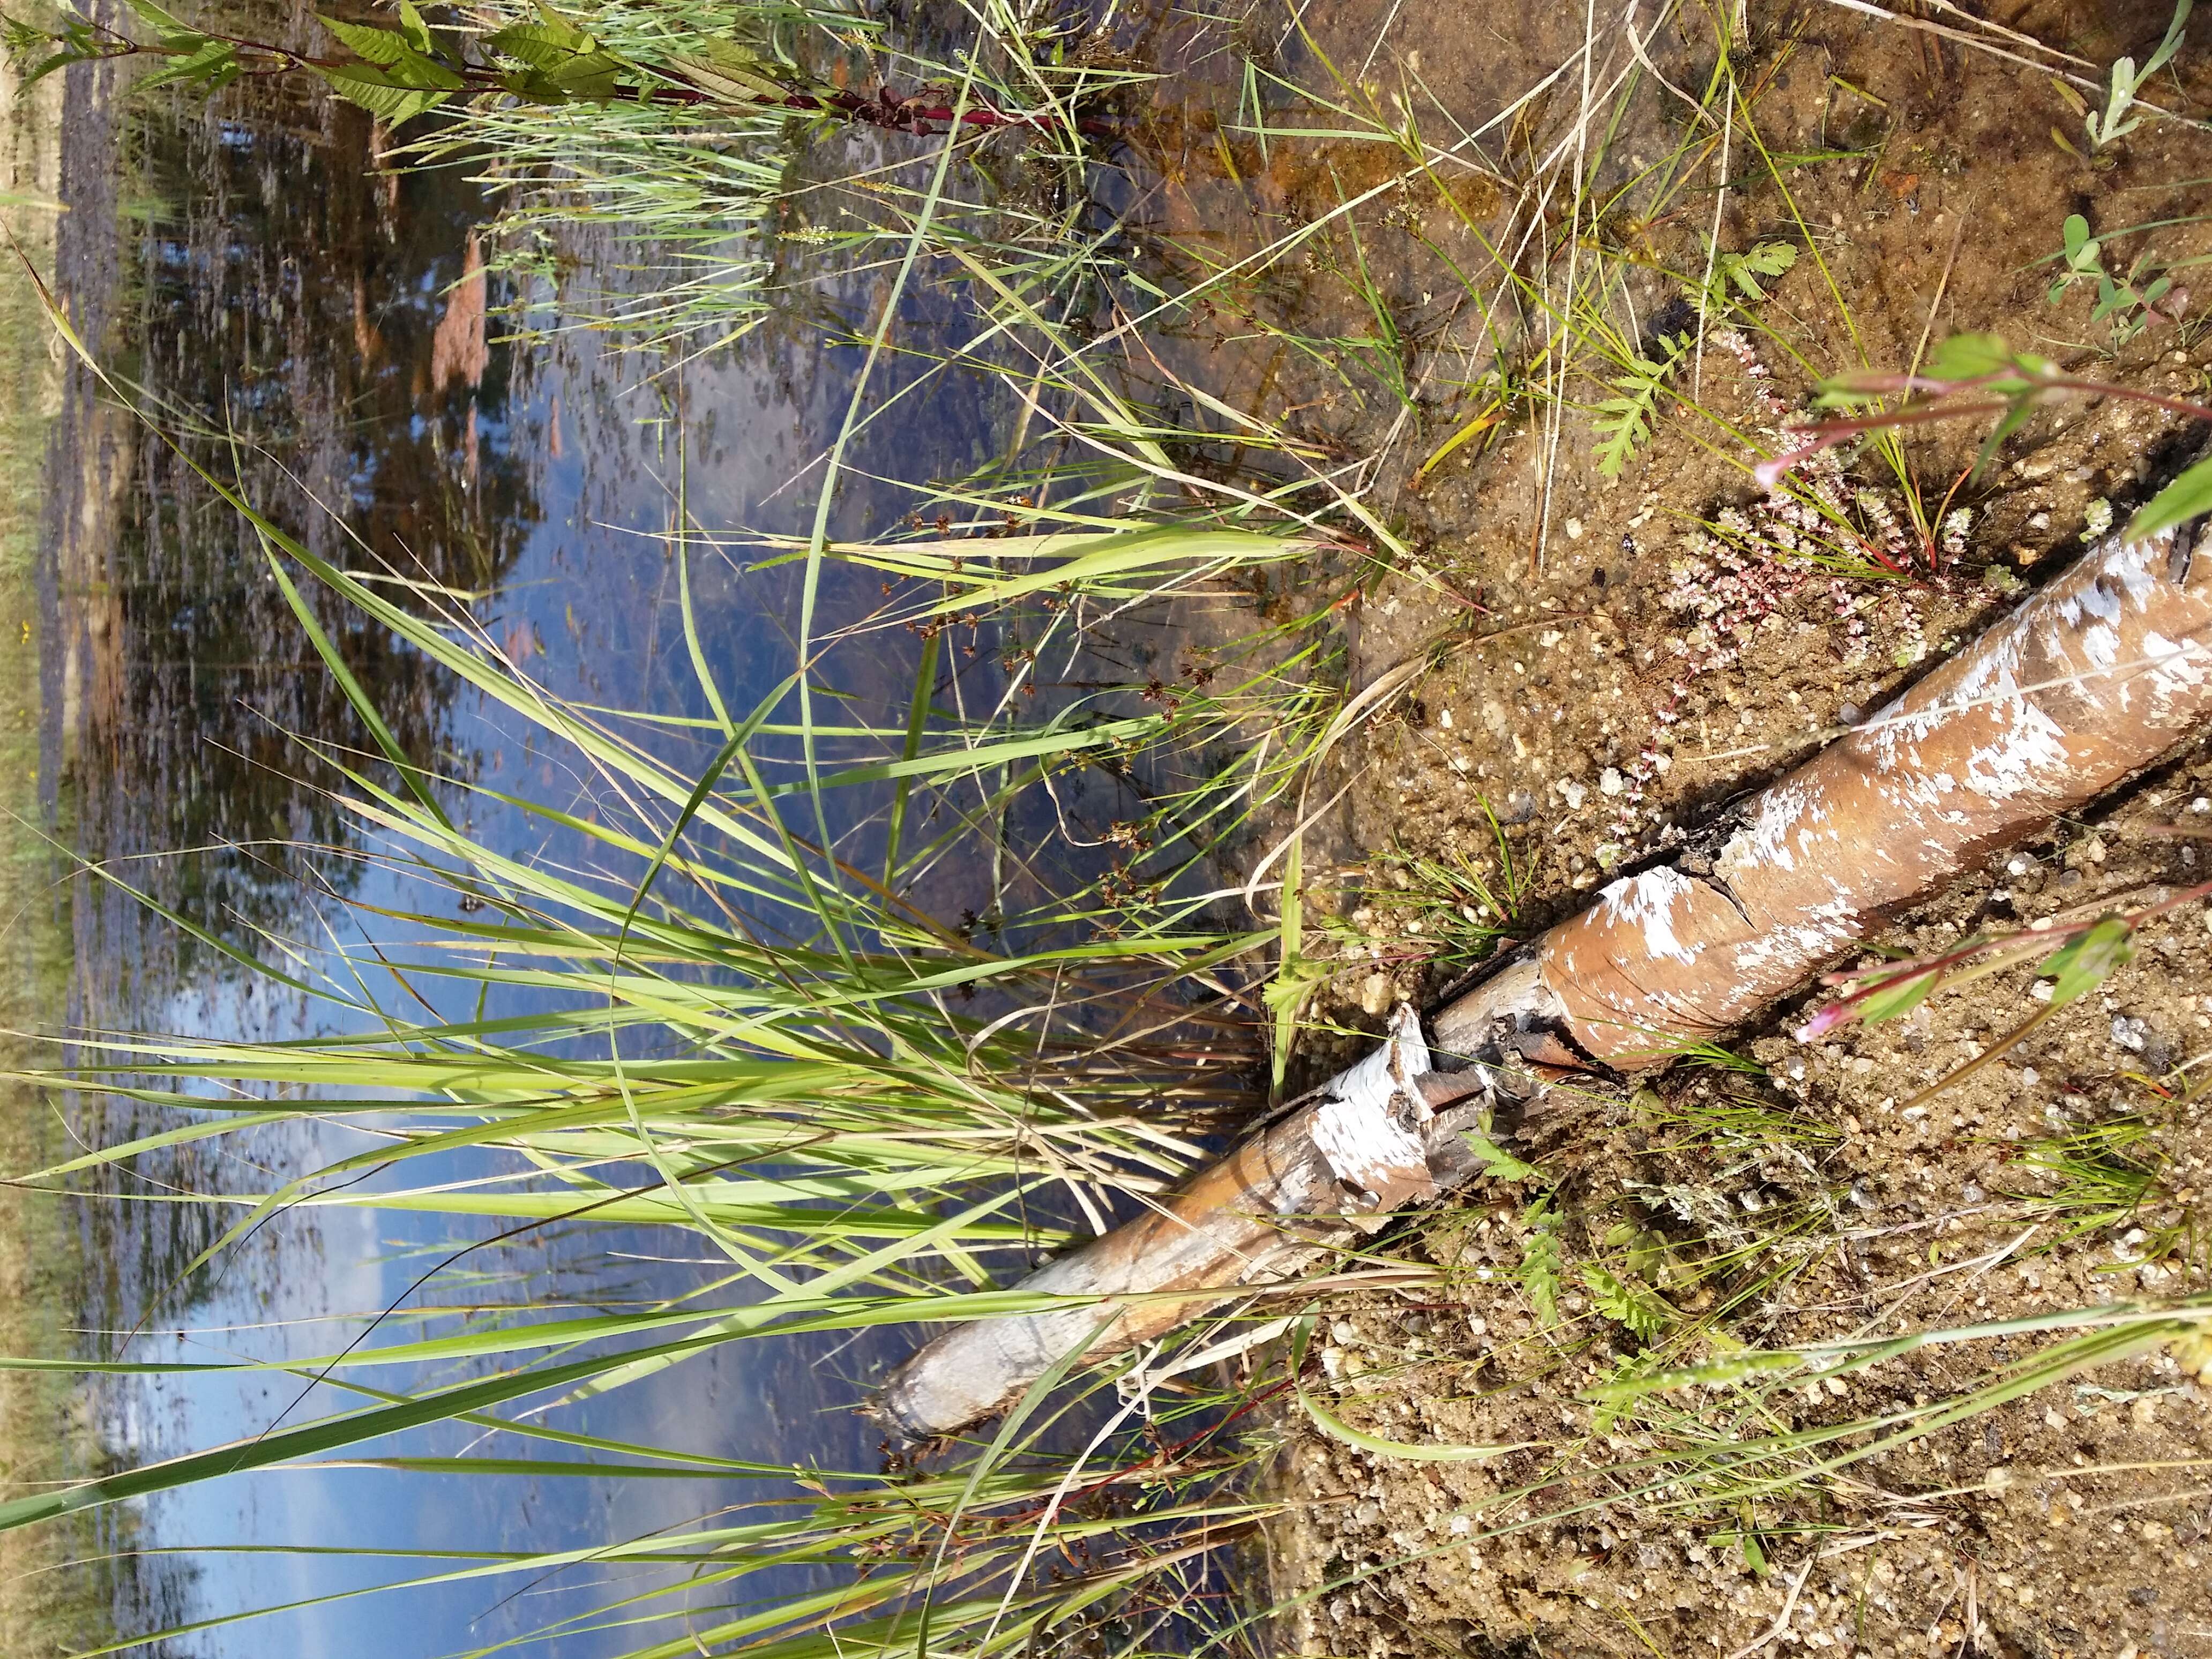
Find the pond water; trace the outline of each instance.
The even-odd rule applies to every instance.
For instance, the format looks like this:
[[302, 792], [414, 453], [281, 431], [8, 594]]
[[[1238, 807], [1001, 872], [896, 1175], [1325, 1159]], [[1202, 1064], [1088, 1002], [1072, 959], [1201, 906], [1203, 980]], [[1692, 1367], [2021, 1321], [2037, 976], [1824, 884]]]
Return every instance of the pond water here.
[[[826, 314], [860, 331], [886, 300], [888, 275], [811, 272], [811, 309], [673, 367], [582, 331], [503, 342], [498, 279], [471, 284], [490, 207], [465, 167], [398, 174], [378, 167], [370, 124], [356, 111], [278, 87], [125, 106], [112, 70], [74, 69], [64, 100], [55, 285], [81, 330], [200, 456], [318, 551], [463, 591], [483, 638], [560, 697], [695, 720], [708, 712], [686, 636], [672, 537], [689, 527], [803, 535], [864, 355], [822, 327]], [[330, 1014], [236, 970], [225, 951], [258, 955], [422, 901], [328, 800], [338, 774], [301, 744], [362, 741], [335, 680], [315, 662], [252, 533], [182, 463], [69, 369], [53, 426], [40, 562], [41, 787], [62, 836], [186, 924], [157, 921], [134, 897], [80, 878], [65, 915], [75, 969], [58, 1019], [76, 1028], [283, 1037], [330, 1030]], [[561, 1550], [683, 1526], [760, 1489], [744, 1480], [459, 1479], [360, 1467], [234, 1477], [117, 1513], [103, 1536], [141, 1564], [117, 1590], [116, 1623], [128, 1633], [293, 1602], [296, 1610], [174, 1638], [178, 1655], [444, 1654], [488, 1650], [610, 1601], [599, 1567], [337, 1602], [318, 1598], [511, 1550]], [[330, 1204], [286, 1212], [205, 1267], [185, 1270], [236, 1213], [161, 1200], [178, 1192], [253, 1191], [364, 1145], [357, 1129], [329, 1122], [175, 1148], [106, 1175], [83, 1224], [93, 1274], [82, 1347], [112, 1358], [197, 1363], [337, 1349], [380, 1310], [523, 1302], [547, 1310], [626, 1306], [681, 1297], [728, 1271], [687, 1238], [644, 1229], [549, 1228], [467, 1252], [497, 1228]], [[1259, 234], [1249, 207], [1309, 221], [1386, 173], [1388, 145], [1230, 147], [1207, 104], [1264, 94], [1160, 21], [1150, 43], [1182, 73], [1142, 150], [1099, 174], [1100, 199], [1171, 283], [1243, 258]], [[729, 1346], [559, 1414], [566, 1431], [737, 1461], [872, 1469], [881, 1435], [851, 1410], [906, 1336]], [[1304, 410], [1312, 475], [1404, 423], [1412, 345], [1376, 334], [1371, 295], [1315, 279], [1298, 342], [1231, 306], [1201, 326], [1157, 331], [1126, 374], [1140, 398], [1193, 364], [1237, 406]], [[410, 752], [438, 755], [470, 830], [500, 852], [557, 858], [566, 849], [500, 791], [592, 811], [601, 785], [424, 659], [328, 603], [319, 615]], [[830, 521], [834, 538], [892, 528], [928, 487], [995, 460], [1024, 409], [1013, 393], [894, 351], [872, 372], [872, 408], [914, 383], [927, 389], [858, 436]], [[120, 1379], [95, 1390], [100, 1449], [126, 1464], [246, 1436], [356, 1402], [325, 1383], [266, 1373]], [[689, 564], [700, 653], [732, 708], [750, 708], [793, 667], [796, 572], [744, 568], [745, 550], [699, 542]], [[902, 721], [920, 647], [895, 629], [838, 662], [836, 687], [855, 720]], [[1067, 662], [1041, 704], [1172, 659], [1177, 636], [1133, 627], [1103, 667]], [[942, 696], [998, 695], [1000, 639], [988, 621], [949, 651]], [[380, 1455], [515, 1455], [507, 1441], [453, 1424], [378, 1446]], [[908, 291], [898, 321], [919, 340], [941, 337], [965, 313], [959, 291], [930, 282]], [[948, 867], [931, 900], [940, 915], [988, 911], [998, 896], [976, 859]], [[1093, 838], [1127, 809], [1121, 782], [1091, 775], [1060, 804]], [[869, 615], [878, 584], [833, 565], [822, 602], [832, 625]], [[628, 1651], [636, 1638], [614, 1620], [532, 1644], [562, 1656]], [[1408, 290], [1437, 268], [1411, 219], [1381, 272]], [[568, 249], [582, 281], [620, 272], [626, 249], [583, 237]], [[1232, 442], [1188, 464], [1281, 469], [1284, 453]], [[696, 771], [711, 745], [669, 727], [668, 752]], [[748, 1589], [781, 1595], [815, 1581], [796, 1566]], [[409, 930], [395, 921], [377, 939], [404, 954]], [[112, 1119], [82, 1129], [111, 1139], [137, 1126]]]
[[[90, 338], [166, 413], [240, 431], [246, 492], [314, 546], [357, 563], [343, 537], [478, 599], [471, 610], [488, 637], [556, 694], [613, 708], [702, 716], [667, 534], [680, 525], [805, 533], [821, 448], [842, 416], [860, 354], [774, 326], [671, 374], [589, 333], [512, 347], [459, 289], [487, 205], [460, 170], [393, 177], [375, 167], [367, 118], [327, 101], [227, 96], [211, 106], [156, 100], [127, 114], [105, 76], [78, 70], [64, 105], [58, 289]], [[67, 378], [46, 482], [44, 779], [65, 833], [205, 934], [198, 942], [123, 895], [76, 884], [72, 1025], [279, 1037], [329, 1029], [329, 1015], [237, 971], [219, 952], [312, 933], [319, 914], [292, 842], [358, 850], [358, 836], [320, 793], [335, 780], [295, 739], [358, 743], [360, 731], [307, 645], [249, 532], [178, 461], [73, 374]], [[495, 1227], [330, 1206], [287, 1214], [200, 1273], [179, 1275], [232, 1214], [159, 1202], [90, 1210], [93, 1349], [130, 1359], [202, 1362], [339, 1346], [383, 1308], [529, 1298], [544, 1307], [612, 1307], [682, 1297], [720, 1271], [687, 1238], [644, 1229], [544, 1229], [417, 1285], [426, 1267]], [[244, 1476], [149, 1503], [107, 1534], [148, 1560], [115, 1613], [124, 1631], [301, 1601], [436, 1567], [406, 1553], [573, 1548], [683, 1524], [759, 1488], [744, 1480], [461, 1480], [360, 1469]], [[563, 1429], [729, 1459], [870, 1469], [882, 1436], [850, 1409], [904, 1339], [798, 1340], [721, 1350], [560, 1415]], [[441, 1654], [493, 1644], [604, 1602], [599, 1570], [326, 1605], [175, 1639], [179, 1654]], [[404, 742], [488, 788], [582, 806], [594, 787], [506, 714], [331, 607], [326, 617]], [[104, 1445], [128, 1462], [219, 1443], [356, 1403], [356, 1397], [266, 1376], [124, 1380], [97, 1391]], [[708, 548], [694, 554], [690, 580], [703, 654], [732, 707], [750, 708], [793, 667], [793, 578]], [[987, 459], [1000, 411], [980, 388], [951, 382], [914, 421], [865, 433], [848, 458], [855, 477], [927, 483]], [[239, 1147], [147, 1158], [105, 1184], [121, 1193], [266, 1189]], [[840, 684], [860, 718], [899, 719], [916, 659], [902, 635]], [[349, 1129], [287, 1127], [252, 1145], [271, 1171], [294, 1172], [365, 1144]], [[556, 854], [542, 826], [479, 795], [455, 807], [499, 851]], [[420, 903], [422, 892], [380, 866], [327, 855], [315, 862], [363, 906]], [[865, 482], [840, 497], [835, 534], [878, 532], [908, 506], [907, 487]], [[514, 1451], [461, 1425], [379, 1446], [380, 1455]], [[873, 588], [832, 568], [823, 611], [834, 622], [860, 615]], [[635, 1638], [617, 1627], [562, 1634], [562, 1654], [629, 1650]], [[162, 1567], [159, 1553], [218, 1541], [253, 1550]], [[395, 1557], [281, 1553], [301, 1542]], [[820, 295], [860, 313], [872, 287]], [[893, 362], [875, 381], [889, 391], [912, 371]]]

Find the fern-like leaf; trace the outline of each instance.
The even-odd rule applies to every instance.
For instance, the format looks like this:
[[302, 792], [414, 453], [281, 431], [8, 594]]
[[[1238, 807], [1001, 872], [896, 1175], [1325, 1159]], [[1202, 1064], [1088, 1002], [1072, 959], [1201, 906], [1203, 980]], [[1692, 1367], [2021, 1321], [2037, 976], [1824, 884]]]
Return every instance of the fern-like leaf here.
[[1659, 362], [1641, 356], [1632, 360], [1624, 375], [1614, 383], [1615, 395], [1596, 404], [1593, 425], [1598, 441], [1596, 457], [1600, 472], [1607, 478], [1618, 476], [1635, 450], [1649, 442], [1656, 422], [1659, 400], [1665, 391], [1667, 380], [1691, 345], [1689, 335], [1661, 336]]
[[1626, 1328], [1648, 1343], [1676, 1322], [1676, 1315], [1662, 1299], [1639, 1285], [1597, 1266], [1583, 1268], [1582, 1276], [1599, 1314]]
[[1539, 1199], [1524, 1217], [1528, 1228], [1524, 1242], [1519, 1275], [1530, 1302], [1544, 1326], [1557, 1323], [1563, 1267], [1562, 1255], [1556, 1234], [1560, 1219], [1548, 1212], [1549, 1199]]

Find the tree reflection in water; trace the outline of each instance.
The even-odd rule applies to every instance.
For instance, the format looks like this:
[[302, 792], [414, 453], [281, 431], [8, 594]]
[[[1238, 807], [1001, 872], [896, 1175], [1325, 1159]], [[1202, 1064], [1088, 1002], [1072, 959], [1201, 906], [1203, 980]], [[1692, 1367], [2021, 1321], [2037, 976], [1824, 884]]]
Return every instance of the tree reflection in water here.
[[[78, 315], [96, 321], [118, 374], [139, 383], [200, 453], [295, 533], [347, 563], [380, 557], [404, 576], [481, 592], [510, 566], [538, 517], [527, 464], [505, 440], [511, 356], [497, 342], [471, 240], [483, 204], [462, 168], [400, 175], [377, 168], [371, 123], [362, 112], [297, 88], [240, 83], [213, 103], [156, 95], [116, 116], [71, 99], [64, 189], [104, 163], [120, 171], [127, 195], [119, 224], [79, 214], [60, 252], [59, 289]], [[250, 529], [152, 434], [92, 403], [82, 374], [73, 378], [52, 465], [50, 522], [65, 683], [48, 707], [81, 852], [99, 860], [196, 849], [133, 867], [132, 878], [202, 929], [235, 940], [296, 912], [298, 860], [275, 843], [340, 844], [349, 833], [323, 793], [337, 781], [291, 737], [366, 746], [337, 683], [317, 665]], [[409, 753], [440, 751], [451, 680], [340, 605], [310, 596]], [[220, 965], [204, 947], [132, 948], [143, 913], [100, 902], [79, 919], [80, 958], [197, 974]]]

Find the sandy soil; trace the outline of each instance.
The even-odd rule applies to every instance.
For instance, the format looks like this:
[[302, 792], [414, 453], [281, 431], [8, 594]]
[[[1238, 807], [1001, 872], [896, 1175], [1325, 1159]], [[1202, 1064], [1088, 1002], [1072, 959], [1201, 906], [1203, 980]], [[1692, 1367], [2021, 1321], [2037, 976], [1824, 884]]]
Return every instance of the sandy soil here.
[[[1797, 1435], [1954, 1395], [2051, 1339], [2021, 1334], [1911, 1355], [1856, 1376], [1759, 1397], [1662, 1395], [1610, 1418], [1584, 1392], [1665, 1345], [1689, 1358], [2204, 1291], [2206, 1112], [2180, 1098], [2212, 1045], [2212, 930], [2199, 905], [2146, 927], [2136, 960], [1966, 1080], [1917, 1098], [2039, 1008], [2027, 969], [1938, 995], [1908, 1018], [1801, 1044], [1802, 1002], [1735, 1045], [1741, 1069], [1680, 1066], [1640, 1091], [1598, 1079], [1504, 1130], [1538, 1176], [1491, 1183], [1415, 1226], [1399, 1254], [1437, 1267], [1437, 1281], [1324, 1313], [1315, 1397], [1355, 1427], [1401, 1443], [1540, 1445], [1480, 1462], [1369, 1456], [1289, 1413], [1276, 1476], [1295, 1507], [1272, 1541], [1286, 1647], [1340, 1655], [1838, 1652], [2099, 1656], [2212, 1654], [2212, 1407], [2172, 1352], [2153, 1346], [1868, 1458], [1781, 1451], [1751, 1481], [1687, 1477], [1657, 1491], [1622, 1467], [1711, 1436]], [[2086, 398], [2043, 410], [1952, 499], [1973, 518], [1933, 556], [1908, 530], [1907, 488], [1933, 509], [1972, 459], [1979, 426], [1929, 430], [1905, 447], [1903, 477], [1863, 454], [1843, 483], [1867, 552], [1896, 557], [1904, 580], [1820, 568], [1795, 556], [1723, 422], [1772, 442], [1823, 373], [1912, 362], [1924, 338], [1989, 330], [2110, 381], [2192, 397], [2212, 383], [2198, 313], [2114, 343], [2082, 289], [2045, 302], [2067, 214], [2106, 232], [2199, 213], [2212, 140], [2179, 124], [2148, 124], [2090, 165], [2078, 118], [2047, 75], [1834, 7], [1752, 6], [1718, 222], [1723, 251], [1784, 241], [1798, 252], [1744, 329], [1716, 331], [1682, 371], [1704, 412], [1674, 407], [1617, 480], [1599, 476], [1587, 411], [1527, 417], [1416, 478], [1423, 457], [1481, 405], [1452, 376], [1471, 347], [1439, 264], [1498, 203], [1474, 180], [1385, 195], [1316, 233], [1302, 279], [1219, 322], [1233, 336], [1254, 317], [1355, 332], [1341, 271], [1352, 237], [1402, 322], [1411, 404], [1393, 404], [1285, 350], [1245, 374], [1243, 394], [1336, 453], [1374, 453], [1373, 489], [1419, 556], [1366, 585], [1347, 623], [1355, 687], [1421, 657], [1420, 678], [1339, 762], [1338, 869], [1310, 882], [1316, 950], [1337, 955], [1308, 1064], [1318, 1074], [1363, 1044], [1398, 998], [1432, 1000], [1507, 908], [1516, 936], [1583, 904], [1594, 886], [1682, 837], [1923, 672], [2142, 500], [2198, 434], [2144, 405]], [[2200, 744], [1900, 921], [1876, 948], [1914, 954], [2212, 874], [2212, 762]], [[1580, 8], [1523, 19], [1407, 6], [1369, 63], [1372, 82], [1419, 85], [1445, 111], [1492, 110], [1580, 43]], [[1170, 234], [1217, 235], [1231, 197], [1275, 228], [1320, 220], [1369, 179], [1291, 148], [1243, 160], [1188, 116], [1188, 171], [1167, 194]], [[1998, 20], [2101, 65], [2156, 45], [2166, 7], [2000, 3]], [[1717, 205], [1703, 188], [1662, 222], [1598, 224], [1579, 258], [1696, 268]], [[1621, 131], [1624, 165], [1700, 137], [1687, 102], [1655, 94]], [[2212, 237], [2185, 222], [2107, 240], [2113, 268], [2144, 252], [2185, 285]], [[1317, 45], [1340, 65], [1368, 55], [1382, 7], [1308, 8]], [[1714, 57], [1687, 21], [1650, 47], [1677, 86], [1704, 87]], [[2212, 59], [2192, 35], [2164, 101], [2193, 110], [2212, 97]], [[1542, 1317], [1525, 1266], [1540, 1226], [1560, 1257], [1556, 1320]], [[1658, 1304], [1643, 1322], [1607, 1315], [1606, 1273]], [[2078, 1156], [2098, 1139], [2103, 1184], [2044, 1166]], [[1644, 317], [1667, 319], [1669, 285], [1630, 279]], [[1518, 141], [1533, 151], [1561, 126], [1556, 104]], [[2097, 1211], [2118, 1171], [2132, 1200]]]

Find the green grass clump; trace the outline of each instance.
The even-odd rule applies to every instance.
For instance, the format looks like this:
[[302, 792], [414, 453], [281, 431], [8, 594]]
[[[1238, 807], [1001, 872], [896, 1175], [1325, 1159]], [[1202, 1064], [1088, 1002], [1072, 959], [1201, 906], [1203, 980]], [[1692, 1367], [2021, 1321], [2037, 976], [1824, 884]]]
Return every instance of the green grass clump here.
[[[1223, 1488], [1240, 1457], [1219, 1448], [1211, 1385], [1155, 1390], [1144, 1370], [1095, 1432], [1066, 1416], [1147, 1352], [1058, 1398], [1048, 1382], [988, 1440], [890, 1476], [730, 1467], [548, 1428], [560, 1409], [758, 1337], [930, 1324], [1024, 1309], [1036, 1298], [996, 1288], [1030, 1260], [1163, 1189], [1203, 1157], [1202, 1138], [1250, 1103], [1262, 1045], [1249, 992], [1277, 939], [1206, 885], [1208, 851], [1293, 787], [1329, 723], [1319, 630], [1288, 623], [1212, 646], [1206, 682], [1162, 697], [1133, 684], [956, 716], [938, 701], [944, 629], [975, 611], [1056, 617], [1063, 629], [1188, 599], [1287, 560], [1325, 565], [1333, 549], [1252, 501], [1179, 523], [1071, 512], [1037, 536], [768, 545], [768, 562], [853, 562], [887, 579], [887, 607], [864, 624], [799, 635], [804, 662], [752, 707], [734, 707], [707, 665], [684, 584], [684, 627], [707, 717], [678, 724], [571, 704], [518, 672], [455, 597], [322, 558], [177, 449], [252, 527], [310, 644], [353, 706], [362, 744], [316, 743], [372, 860], [417, 896], [312, 943], [269, 933], [241, 945], [170, 918], [243, 970], [306, 1000], [336, 1035], [275, 1042], [94, 1034], [52, 1082], [155, 1109], [149, 1131], [28, 1171], [29, 1186], [57, 1188], [167, 1146], [240, 1145], [229, 1170], [262, 1169], [244, 1142], [275, 1125], [343, 1124], [362, 1147], [293, 1177], [177, 1195], [228, 1222], [181, 1281], [288, 1207], [353, 1206], [441, 1216], [503, 1241], [592, 1222], [676, 1227], [723, 1266], [680, 1296], [581, 1312], [493, 1299], [448, 1324], [431, 1301], [313, 1351], [243, 1365], [356, 1394], [359, 1406], [287, 1420], [256, 1437], [15, 1495], [0, 1504], [0, 1529], [54, 1522], [234, 1474], [369, 1458], [389, 1435], [449, 1422], [526, 1443], [520, 1455], [380, 1461], [426, 1473], [665, 1478], [672, 1469], [799, 1480], [727, 1523], [589, 1552], [641, 1574], [605, 1612], [653, 1655], [694, 1638], [795, 1653], [853, 1639], [1002, 1652], [1164, 1604], [1264, 1507]], [[559, 805], [498, 793], [405, 751], [318, 619], [313, 583], [439, 666], [590, 781], [586, 800]], [[1102, 764], [1139, 793], [1110, 872], [1056, 888], [1037, 848], [1014, 848], [1005, 912], [981, 931], [936, 914], [944, 868], [1012, 811]], [[921, 636], [909, 718], [878, 724], [842, 713], [836, 665], [910, 623]], [[763, 1599], [749, 1576], [797, 1563], [830, 1565], [834, 1586], [807, 1600]], [[506, 854], [467, 829], [472, 813], [520, 815], [554, 851]], [[409, 1581], [544, 1572], [568, 1559], [524, 1552]], [[1150, 1615], [1115, 1626], [1124, 1652], [1162, 1638]], [[136, 1370], [124, 1363], [16, 1360], [18, 1368]], [[702, 1589], [724, 1599], [720, 1624], [701, 1622]]]

